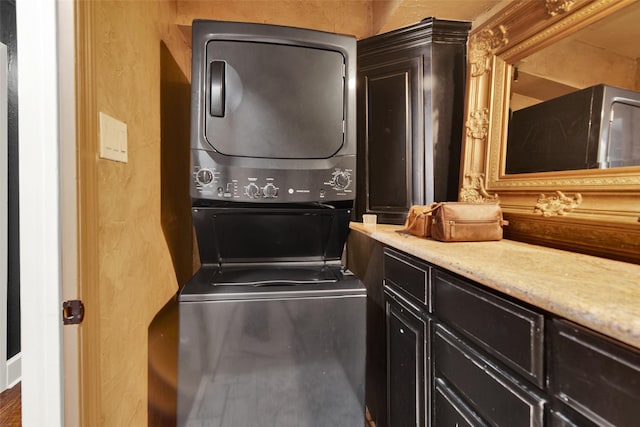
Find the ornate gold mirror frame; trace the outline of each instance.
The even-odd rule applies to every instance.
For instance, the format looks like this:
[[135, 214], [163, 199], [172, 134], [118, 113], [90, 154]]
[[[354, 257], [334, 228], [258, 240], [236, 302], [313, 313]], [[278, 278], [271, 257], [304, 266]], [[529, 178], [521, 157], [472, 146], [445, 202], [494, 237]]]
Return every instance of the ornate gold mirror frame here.
[[469, 70], [466, 112], [466, 130], [460, 200], [471, 202], [499, 201], [510, 224], [505, 230], [506, 238], [640, 263], [640, 167], [517, 174], [505, 174], [504, 161], [505, 157], [509, 99], [512, 70], [511, 64], [634, 2], [634, 0], [541, 0], [537, 1], [513, 1], [472, 31], [469, 42]]

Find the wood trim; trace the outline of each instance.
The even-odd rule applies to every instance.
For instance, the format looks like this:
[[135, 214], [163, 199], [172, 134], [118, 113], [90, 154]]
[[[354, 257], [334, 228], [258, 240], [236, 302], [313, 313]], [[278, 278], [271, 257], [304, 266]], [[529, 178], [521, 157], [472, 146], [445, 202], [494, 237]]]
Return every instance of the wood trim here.
[[81, 425], [101, 425], [101, 404], [99, 288], [98, 208], [97, 147], [98, 130], [97, 117], [97, 101], [95, 91], [95, 57], [96, 47], [93, 33], [95, 12], [92, 1], [75, 0], [76, 18], [76, 102], [77, 162], [78, 226], [78, 292], [85, 305], [85, 318], [80, 327], [80, 413]]

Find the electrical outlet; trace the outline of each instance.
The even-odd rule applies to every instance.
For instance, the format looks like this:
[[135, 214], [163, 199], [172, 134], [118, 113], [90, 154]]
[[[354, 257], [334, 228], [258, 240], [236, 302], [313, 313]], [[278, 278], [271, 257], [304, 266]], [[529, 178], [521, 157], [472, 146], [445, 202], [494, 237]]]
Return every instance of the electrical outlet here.
[[124, 123], [100, 111], [99, 116], [100, 136], [99, 134], [100, 154], [101, 158], [127, 163], [128, 159], [127, 146], [127, 125]]

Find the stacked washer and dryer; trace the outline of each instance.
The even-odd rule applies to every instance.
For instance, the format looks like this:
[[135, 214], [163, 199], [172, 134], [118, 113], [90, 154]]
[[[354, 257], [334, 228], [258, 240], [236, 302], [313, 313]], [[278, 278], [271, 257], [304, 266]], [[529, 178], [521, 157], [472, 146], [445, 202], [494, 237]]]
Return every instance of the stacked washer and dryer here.
[[193, 22], [191, 102], [192, 213], [202, 267], [179, 293], [178, 426], [214, 426], [343, 427], [364, 426], [365, 326], [366, 290], [341, 262], [354, 200], [356, 152], [355, 105], [356, 42], [354, 37], [305, 29], [270, 25], [197, 20]]

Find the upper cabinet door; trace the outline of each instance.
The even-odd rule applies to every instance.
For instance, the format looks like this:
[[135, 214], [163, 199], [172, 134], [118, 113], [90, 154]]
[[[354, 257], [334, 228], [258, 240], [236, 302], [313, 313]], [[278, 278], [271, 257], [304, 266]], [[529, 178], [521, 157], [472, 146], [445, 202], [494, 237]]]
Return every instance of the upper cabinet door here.
[[375, 64], [360, 70], [358, 74], [360, 92], [358, 99], [358, 121], [360, 129], [358, 144], [360, 186], [365, 187], [358, 194], [366, 194], [363, 200], [364, 212], [377, 214], [381, 221], [394, 223], [404, 222], [404, 216], [414, 199], [421, 200], [424, 189], [421, 181], [412, 182], [412, 173], [423, 173], [422, 157], [424, 152], [423, 145], [415, 142], [424, 139], [420, 120], [413, 117], [421, 115], [422, 62], [421, 57], [416, 57], [389, 64]]
[[364, 213], [376, 214], [380, 223], [403, 224], [411, 204], [426, 204], [436, 201], [458, 200], [459, 178], [465, 90], [466, 42], [470, 25], [462, 22], [442, 21], [430, 18], [415, 25], [358, 41], [357, 111], [358, 127], [358, 162], [356, 216], [359, 221]]

